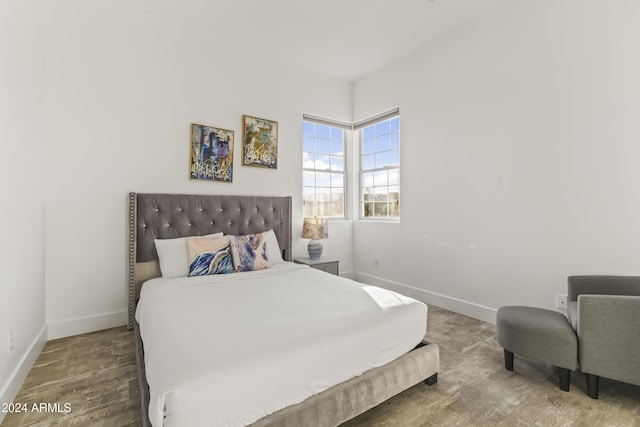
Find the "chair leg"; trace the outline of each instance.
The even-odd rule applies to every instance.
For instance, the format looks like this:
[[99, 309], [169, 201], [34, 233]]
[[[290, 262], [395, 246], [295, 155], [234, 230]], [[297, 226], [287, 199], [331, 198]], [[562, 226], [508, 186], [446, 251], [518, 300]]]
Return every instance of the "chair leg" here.
[[514, 367], [514, 353], [511, 352], [505, 349], [504, 350], [504, 356], [505, 368], [506, 370], [513, 371]]
[[590, 398], [594, 399], [598, 399], [599, 391], [599, 376], [591, 374], [584, 374], [586, 375], [587, 385], [587, 393]]
[[563, 391], [568, 392], [570, 388], [571, 376], [571, 370], [564, 368], [559, 367], [559, 388]]

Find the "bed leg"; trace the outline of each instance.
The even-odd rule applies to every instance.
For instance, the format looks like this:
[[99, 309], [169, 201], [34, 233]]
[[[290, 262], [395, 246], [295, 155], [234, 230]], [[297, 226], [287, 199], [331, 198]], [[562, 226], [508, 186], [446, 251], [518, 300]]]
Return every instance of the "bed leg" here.
[[435, 373], [424, 381], [426, 385], [431, 386], [435, 385], [437, 382], [437, 373]]

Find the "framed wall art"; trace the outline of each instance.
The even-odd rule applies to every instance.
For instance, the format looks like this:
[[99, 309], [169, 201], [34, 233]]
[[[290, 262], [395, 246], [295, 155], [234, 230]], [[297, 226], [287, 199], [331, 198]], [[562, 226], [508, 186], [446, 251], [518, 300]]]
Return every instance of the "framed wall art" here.
[[232, 182], [233, 168], [233, 157], [234, 131], [208, 126], [197, 124], [191, 124], [191, 142], [190, 179], [217, 181], [228, 182]]
[[243, 115], [243, 131], [242, 164], [248, 166], [253, 166], [277, 169], [278, 129], [278, 123], [275, 121]]

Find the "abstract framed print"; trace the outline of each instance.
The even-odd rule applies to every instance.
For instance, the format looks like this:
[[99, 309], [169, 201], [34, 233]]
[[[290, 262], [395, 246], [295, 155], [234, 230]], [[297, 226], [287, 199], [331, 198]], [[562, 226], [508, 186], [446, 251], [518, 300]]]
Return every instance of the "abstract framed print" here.
[[208, 126], [197, 124], [191, 124], [191, 132], [190, 179], [217, 181], [228, 182], [232, 182], [233, 166], [233, 157], [234, 131]]
[[245, 115], [243, 115], [243, 136], [242, 159], [242, 164], [246, 166], [253, 166], [277, 169], [278, 129], [278, 122]]

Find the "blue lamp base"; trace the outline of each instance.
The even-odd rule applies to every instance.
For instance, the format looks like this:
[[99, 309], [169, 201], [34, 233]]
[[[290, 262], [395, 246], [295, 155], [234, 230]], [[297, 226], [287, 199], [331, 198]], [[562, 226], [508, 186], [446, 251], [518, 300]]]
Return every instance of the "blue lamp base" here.
[[319, 240], [313, 240], [313, 239], [309, 241], [308, 246], [308, 252], [310, 259], [319, 259], [323, 251], [323, 246], [321, 241]]

